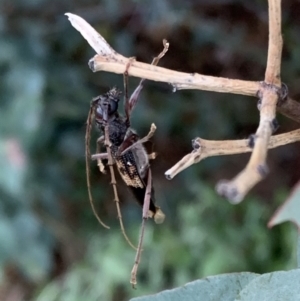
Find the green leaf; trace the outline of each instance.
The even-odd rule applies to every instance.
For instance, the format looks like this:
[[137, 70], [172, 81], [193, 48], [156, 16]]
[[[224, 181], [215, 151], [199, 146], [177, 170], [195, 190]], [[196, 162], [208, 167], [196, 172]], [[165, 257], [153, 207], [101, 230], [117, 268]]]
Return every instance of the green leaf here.
[[217, 276], [212, 276], [186, 284], [182, 287], [171, 290], [164, 291], [155, 295], [142, 297], [131, 299], [131, 301], [180, 301], [178, 300], [191, 301], [201, 300], [210, 301], [216, 300], [225, 301], [255, 301], [259, 300], [270, 301], [295, 300], [299, 300], [300, 294], [300, 286], [297, 284], [300, 283], [300, 269], [295, 270], [274, 272], [261, 275], [247, 272], [230, 274], [225, 274]]
[[235, 299], [235, 301], [255, 301], [259, 300], [270, 301], [295, 300], [299, 300], [300, 296], [300, 268], [295, 270], [285, 271], [281, 271], [265, 274], [258, 277], [249, 283], [241, 292], [238, 298]]
[[226, 274], [215, 276], [211, 276], [203, 279], [188, 283], [182, 287], [177, 288], [172, 290], [167, 290], [162, 292], [155, 295], [142, 297], [131, 299], [131, 301], [182, 301], [180, 300], [189, 301], [193, 301], [200, 300], [211, 301], [215, 300], [226, 301], [226, 300], [231, 301], [236, 297], [238, 293], [254, 279], [260, 275], [258, 274], [247, 272], [242, 273], [238, 273]]
[[281, 223], [286, 221], [290, 221], [295, 223], [300, 231], [300, 182], [298, 182], [288, 198], [284, 203], [283, 205], [279, 207], [271, 219], [268, 224], [269, 227], [273, 227], [273, 226]]
[[300, 268], [300, 233], [298, 233], [297, 249], [297, 267]]

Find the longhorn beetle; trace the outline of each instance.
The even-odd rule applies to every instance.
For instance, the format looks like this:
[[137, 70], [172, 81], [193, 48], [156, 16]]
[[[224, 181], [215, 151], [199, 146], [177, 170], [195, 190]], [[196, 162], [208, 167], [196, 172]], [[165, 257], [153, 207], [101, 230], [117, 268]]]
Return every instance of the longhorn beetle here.
[[[86, 135], [86, 164], [88, 193], [93, 212], [98, 220], [104, 227], [109, 228], [99, 217], [93, 204], [91, 192], [89, 163], [90, 159], [97, 160], [100, 171], [104, 173], [104, 166], [102, 160], [107, 158], [111, 176], [111, 182], [113, 186], [115, 200], [122, 233], [129, 244], [136, 249], [136, 253], [135, 262], [131, 274], [131, 283], [134, 289], [137, 282], [136, 277], [138, 266], [140, 261], [144, 234], [145, 222], [149, 217], [153, 217], [155, 222], [159, 224], [163, 222], [165, 216], [160, 208], [155, 205], [154, 192], [152, 182], [152, 178], [149, 159], [155, 159], [155, 153], [148, 155], [143, 145], [147, 141], [153, 136], [156, 128], [154, 124], [151, 125], [151, 129], [147, 136], [141, 139], [130, 126], [130, 117], [133, 110], [137, 103], [139, 95], [143, 87], [143, 83], [145, 79], [142, 79], [130, 98], [128, 98], [128, 71], [133, 59], [129, 59], [124, 75], [124, 83], [125, 95], [124, 99], [125, 117], [121, 116], [118, 112], [118, 104], [121, 92], [117, 88], [113, 88], [106, 93], [96, 97], [92, 100], [89, 113], [87, 120]], [[127, 236], [123, 225], [113, 166], [114, 162], [116, 164], [118, 171], [126, 185], [130, 188], [138, 202], [143, 208], [143, 217], [140, 236], [137, 249], [134, 247]], [[91, 157], [90, 152], [90, 134], [93, 119], [104, 135], [97, 140], [97, 153]], [[168, 50], [169, 44], [165, 39], [163, 42], [164, 49], [158, 56], [154, 58], [151, 64], [155, 66]], [[103, 143], [106, 148], [106, 153], [100, 153], [100, 148]]]

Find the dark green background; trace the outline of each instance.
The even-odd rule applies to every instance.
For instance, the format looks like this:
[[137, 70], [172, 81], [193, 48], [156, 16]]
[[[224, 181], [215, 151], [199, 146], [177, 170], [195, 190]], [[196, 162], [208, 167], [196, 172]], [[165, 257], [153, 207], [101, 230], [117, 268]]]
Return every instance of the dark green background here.
[[[129, 281], [135, 253], [126, 243], [120, 232], [109, 175], [101, 175], [93, 163], [92, 170], [93, 193], [100, 216], [111, 226], [111, 230], [102, 229], [94, 217], [88, 202], [85, 176], [84, 147], [85, 124], [91, 99], [114, 86], [123, 87], [122, 76], [103, 72], [92, 73], [86, 64], [95, 53], [77, 31], [71, 26], [64, 13], [71, 12], [83, 17], [103, 35], [116, 51], [128, 57], [135, 56], [139, 61], [148, 62], [161, 51], [163, 37], [170, 41], [170, 49], [159, 65], [179, 71], [248, 80], [263, 80], [267, 54], [268, 26], [267, 1], [217, 1], [167, 1], [133, 1], [109, 0], [99, 1], [43, 0], [17, 1], [3, 0], [0, 5], [0, 169], [0, 300], [8, 301], [27, 300], [49, 301], [56, 300], [127, 300], [131, 297], [175, 287], [204, 276], [236, 271], [266, 272], [295, 267], [296, 232], [294, 226], [285, 224], [270, 230], [265, 227], [275, 209], [285, 200], [290, 190], [300, 177], [299, 143], [270, 151], [268, 158], [270, 173], [267, 179], [257, 185], [240, 205], [234, 206], [216, 195], [213, 187], [221, 179], [234, 177], [247, 163], [250, 154], [208, 159], [188, 169], [171, 181], [165, 179], [164, 172], [191, 150], [191, 140], [198, 136], [211, 140], [243, 139], [255, 132], [259, 119], [255, 98], [199, 91], [179, 91], [173, 94], [171, 85], [147, 81], [131, 123], [141, 136], [146, 134], [153, 121], [158, 129], [147, 149], [157, 151], [158, 157], [152, 164], [156, 197], [167, 216], [163, 226], [148, 222], [143, 254], [138, 276], [138, 290], [132, 290]], [[299, 78], [300, 70], [300, 3], [286, 0], [283, 4], [283, 31], [284, 43], [282, 67], [282, 79], [288, 85], [291, 96], [297, 99], [300, 94]], [[123, 218], [128, 235], [136, 244], [141, 222], [141, 211], [124, 185], [118, 177]], [[280, 133], [297, 128], [297, 123], [279, 115]], [[130, 78], [130, 92], [137, 86], [138, 79]], [[93, 151], [98, 132], [93, 133]]]

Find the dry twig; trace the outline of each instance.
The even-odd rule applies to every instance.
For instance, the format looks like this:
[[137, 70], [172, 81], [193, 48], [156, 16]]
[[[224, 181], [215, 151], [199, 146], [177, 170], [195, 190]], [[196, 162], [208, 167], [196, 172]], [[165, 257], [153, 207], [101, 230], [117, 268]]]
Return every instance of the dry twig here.
[[[143, 78], [155, 81], [170, 83], [174, 88], [174, 90], [193, 89], [225, 93], [241, 94], [255, 97], [260, 88], [260, 81], [249, 81], [202, 75], [197, 73], [188, 73], [180, 72], [136, 61], [132, 61], [130, 66], [129, 75], [131, 76]], [[89, 61], [89, 65], [93, 72], [101, 71], [105, 71], [119, 74], [123, 74], [130, 58], [125, 57], [115, 51], [95, 29], [79, 16], [70, 13], [66, 13], [72, 25], [80, 32], [97, 54]], [[300, 104], [292, 99], [288, 98], [278, 109], [281, 113], [294, 120], [300, 123]]]
[[260, 119], [259, 126], [255, 135], [254, 147], [249, 161], [246, 167], [234, 178], [230, 181], [223, 180], [217, 185], [216, 189], [219, 194], [224, 196], [233, 203], [239, 203], [253, 186], [263, 179], [268, 173], [268, 169], [266, 161], [269, 140], [276, 127], [276, 106], [281, 94], [279, 93], [281, 88], [280, 70], [282, 46], [281, 25], [281, 0], [269, 0], [269, 40], [268, 57], [264, 83], [262, 84], [258, 94], [261, 102], [259, 109], [260, 111]]
[[[169, 170], [165, 174], [168, 179], [172, 179], [180, 172], [194, 164], [198, 163], [203, 160], [209, 157], [218, 156], [231, 155], [245, 153], [250, 152], [253, 150], [249, 145], [249, 141], [251, 145], [251, 139], [233, 140], [213, 141], [200, 138], [196, 138], [193, 142], [193, 146], [194, 150], [189, 154], [185, 156]], [[300, 129], [289, 132], [271, 137], [268, 146], [269, 149], [277, 148], [277, 147], [296, 142], [300, 141]]]

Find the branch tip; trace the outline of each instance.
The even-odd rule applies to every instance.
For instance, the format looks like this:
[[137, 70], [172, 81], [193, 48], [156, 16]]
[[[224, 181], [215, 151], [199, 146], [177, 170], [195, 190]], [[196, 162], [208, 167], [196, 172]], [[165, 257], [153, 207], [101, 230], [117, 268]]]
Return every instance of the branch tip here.
[[165, 171], [165, 176], [167, 180], [171, 180], [172, 178], [169, 171], [167, 171], [166, 173]]
[[94, 60], [92, 59], [90, 59], [88, 63], [88, 65], [92, 72], [95, 72], [95, 67]]
[[229, 181], [225, 180], [221, 180], [216, 186], [216, 190], [219, 195], [226, 198], [229, 202], [233, 204], [237, 204], [241, 202], [243, 198], [243, 196], [241, 196], [236, 186]]

